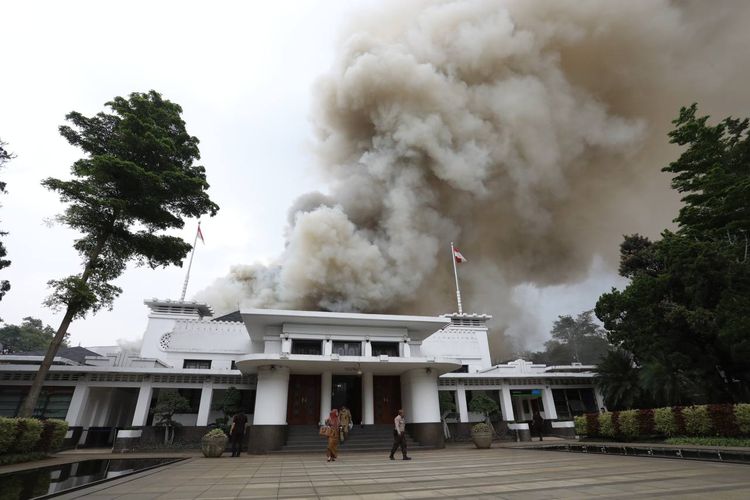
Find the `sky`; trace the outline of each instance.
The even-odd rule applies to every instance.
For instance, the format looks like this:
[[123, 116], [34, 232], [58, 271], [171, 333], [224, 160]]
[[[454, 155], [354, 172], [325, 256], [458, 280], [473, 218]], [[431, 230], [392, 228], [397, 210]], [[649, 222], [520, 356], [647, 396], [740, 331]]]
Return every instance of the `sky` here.
[[[289, 0], [270, 2], [80, 2], [3, 2], [1, 38], [3, 76], [0, 80], [0, 137], [17, 156], [0, 172], [9, 192], [0, 199], [0, 228], [9, 233], [3, 240], [13, 264], [0, 273], [0, 278], [10, 280], [12, 289], [0, 303], [0, 316], [7, 324], [19, 323], [24, 316], [38, 317], [56, 329], [62, 316], [41, 305], [48, 292], [45, 282], [79, 272], [82, 262], [72, 246], [76, 233], [50, 221], [65, 209], [56, 196], [39, 185], [47, 177], [67, 178], [71, 164], [82, 155], [59, 135], [57, 128], [72, 109], [89, 116], [105, 109], [103, 104], [115, 96], [153, 89], [182, 106], [188, 131], [200, 139], [201, 163], [206, 167], [211, 197], [221, 208], [217, 216], [201, 220], [205, 244], [198, 243], [188, 289], [188, 297], [227, 273], [232, 264], [269, 263], [283, 250], [287, 210], [299, 194], [327, 188], [311, 152], [312, 130], [309, 119], [313, 85], [332, 63], [338, 35], [353, 11], [373, 2]], [[112, 345], [120, 339], [137, 340], [146, 328], [145, 298], [179, 299], [186, 268], [147, 269], [131, 266], [116, 283], [124, 290], [111, 310], [73, 322], [70, 339], [72, 345]], [[614, 271], [595, 260], [589, 278], [579, 283], [546, 288], [522, 287], [514, 291], [518, 301], [539, 303], [528, 323], [541, 334], [535, 336], [538, 345], [558, 315], [573, 314], [592, 308], [599, 294], [621, 283]], [[179, 234], [192, 243], [198, 221], [190, 219]], [[469, 258], [472, 250], [461, 248]]]

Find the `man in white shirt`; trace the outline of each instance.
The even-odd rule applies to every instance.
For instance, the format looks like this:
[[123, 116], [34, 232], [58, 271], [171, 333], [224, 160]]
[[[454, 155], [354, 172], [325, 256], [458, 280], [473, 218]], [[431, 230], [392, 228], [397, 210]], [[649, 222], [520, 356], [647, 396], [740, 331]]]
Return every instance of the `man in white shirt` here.
[[389, 457], [391, 460], [395, 460], [394, 455], [397, 449], [400, 447], [403, 455], [403, 460], [411, 460], [411, 458], [407, 456], [407, 450], [405, 430], [406, 421], [404, 417], [404, 413], [403, 409], [400, 409], [397, 416], [394, 419], [394, 443]]

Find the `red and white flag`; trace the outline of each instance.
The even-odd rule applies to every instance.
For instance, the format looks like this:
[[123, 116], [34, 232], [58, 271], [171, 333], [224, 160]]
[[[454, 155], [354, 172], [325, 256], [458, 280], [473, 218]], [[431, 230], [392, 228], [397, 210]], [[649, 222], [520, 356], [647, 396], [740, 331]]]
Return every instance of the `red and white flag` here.
[[199, 224], [198, 227], [197, 232], [197, 236], [205, 245], [205, 241]]
[[457, 263], [462, 263], [467, 262], [467, 260], [461, 253], [458, 249], [458, 248], [453, 247], [453, 255], [456, 262]]

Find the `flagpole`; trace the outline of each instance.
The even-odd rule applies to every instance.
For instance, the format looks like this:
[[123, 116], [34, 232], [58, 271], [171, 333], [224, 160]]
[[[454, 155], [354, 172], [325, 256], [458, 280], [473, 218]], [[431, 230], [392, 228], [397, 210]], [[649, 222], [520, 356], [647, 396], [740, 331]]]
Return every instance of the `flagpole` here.
[[196, 232], [190, 258], [189, 263], [180, 299], [180, 302], [183, 302], [185, 298], [192, 264], [197, 242], [198, 235], [200, 230], [200, 221], [198, 221], [198, 229]]
[[457, 273], [456, 259], [454, 247], [453, 242], [451, 242], [451, 257], [453, 264], [454, 273], [456, 289], [457, 300], [458, 306], [458, 313], [462, 315], [462, 306], [461, 297]]

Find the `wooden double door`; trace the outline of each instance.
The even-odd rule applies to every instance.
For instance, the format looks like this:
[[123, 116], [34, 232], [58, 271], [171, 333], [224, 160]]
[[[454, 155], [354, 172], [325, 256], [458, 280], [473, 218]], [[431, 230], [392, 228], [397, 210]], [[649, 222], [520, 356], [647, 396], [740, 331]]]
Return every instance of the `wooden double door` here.
[[290, 375], [289, 382], [287, 416], [287, 423], [290, 425], [300, 425], [315, 424], [319, 423], [321, 398], [321, 375]]
[[401, 403], [401, 387], [400, 376], [373, 376], [373, 388], [374, 424], [393, 424], [394, 419], [397, 414], [398, 410], [402, 408]]

